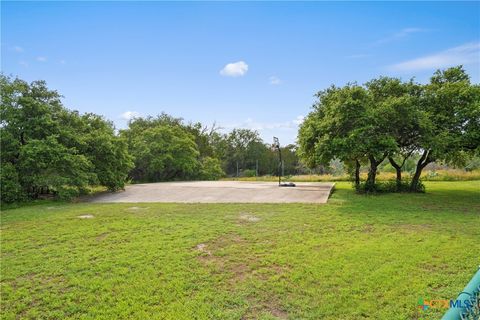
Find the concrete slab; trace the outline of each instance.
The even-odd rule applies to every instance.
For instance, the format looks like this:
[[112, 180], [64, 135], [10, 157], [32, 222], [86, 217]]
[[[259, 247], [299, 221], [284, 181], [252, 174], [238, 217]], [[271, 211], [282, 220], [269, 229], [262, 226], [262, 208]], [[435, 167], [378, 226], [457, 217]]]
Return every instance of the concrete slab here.
[[277, 183], [269, 182], [218, 181], [195, 181], [193, 182], [170, 182], [158, 183], [138, 184], [127, 186], [125, 191], [103, 194], [92, 198], [88, 201], [95, 202], [103, 202], [107, 203], [116, 202], [126, 202], [130, 203], [143, 202], [162, 202], [185, 203], [326, 203], [333, 187], [335, 183], [296, 183], [297, 187], [279, 187]]

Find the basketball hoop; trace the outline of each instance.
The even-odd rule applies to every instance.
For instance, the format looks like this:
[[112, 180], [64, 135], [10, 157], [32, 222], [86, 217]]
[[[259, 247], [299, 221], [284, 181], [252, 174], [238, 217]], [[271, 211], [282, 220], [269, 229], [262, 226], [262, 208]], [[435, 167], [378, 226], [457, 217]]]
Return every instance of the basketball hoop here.
[[277, 137], [273, 137], [273, 141], [272, 148], [273, 149], [278, 151], [279, 158], [278, 169], [278, 185], [281, 187], [293, 187], [297, 186], [293, 183], [292, 182], [284, 183], [281, 182], [282, 172], [282, 168], [283, 164], [282, 159], [281, 149], [280, 145], [279, 140]]

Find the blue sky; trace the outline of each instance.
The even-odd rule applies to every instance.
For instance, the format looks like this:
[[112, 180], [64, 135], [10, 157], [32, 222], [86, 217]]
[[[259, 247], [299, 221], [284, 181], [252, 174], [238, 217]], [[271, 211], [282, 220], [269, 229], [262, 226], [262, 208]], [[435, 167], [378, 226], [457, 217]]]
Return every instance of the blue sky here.
[[380, 75], [397, 76], [406, 79], [415, 76], [418, 81], [425, 82], [435, 69], [463, 63], [475, 83], [480, 80], [480, 6], [478, 2], [258, 2], [18, 2], [1, 2], [1, 72], [29, 80], [44, 79], [64, 96], [64, 103], [70, 109], [101, 114], [115, 123], [118, 128], [125, 128], [129, 116], [159, 115], [163, 111], [176, 116], [210, 125], [214, 122], [228, 130], [234, 126], [257, 129], [268, 143], [275, 134], [284, 144], [294, 142], [298, 124], [311, 108], [314, 93], [333, 84], [341, 85], [353, 81], [362, 83]]

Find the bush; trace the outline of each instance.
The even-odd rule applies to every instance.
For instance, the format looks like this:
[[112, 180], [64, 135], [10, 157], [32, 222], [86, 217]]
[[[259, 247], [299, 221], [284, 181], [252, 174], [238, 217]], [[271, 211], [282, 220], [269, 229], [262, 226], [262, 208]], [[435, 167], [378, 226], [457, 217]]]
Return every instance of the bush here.
[[81, 192], [78, 188], [70, 186], [63, 186], [59, 188], [58, 188], [55, 193], [58, 199], [63, 200], [71, 200], [76, 197], [78, 197], [81, 193]]
[[423, 181], [419, 181], [416, 187], [416, 190], [410, 191], [412, 190], [409, 190], [410, 192], [425, 193], [425, 185], [421, 182]]
[[241, 172], [241, 177], [255, 177], [256, 175], [256, 170], [250, 169], [246, 169]]
[[367, 182], [363, 182], [356, 186], [355, 187], [356, 191], [361, 194], [378, 193], [384, 193], [407, 192], [415, 192], [424, 193], [425, 191], [425, 186], [420, 180], [417, 186], [417, 190], [413, 191], [410, 190], [410, 183], [406, 181], [402, 181], [399, 185], [396, 181], [385, 181], [383, 182], [378, 182], [373, 185]]
[[225, 174], [221, 167], [221, 164], [219, 159], [209, 157], [205, 157], [201, 162], [200, 179], [205, 180], [217, 180], [224, 176]]

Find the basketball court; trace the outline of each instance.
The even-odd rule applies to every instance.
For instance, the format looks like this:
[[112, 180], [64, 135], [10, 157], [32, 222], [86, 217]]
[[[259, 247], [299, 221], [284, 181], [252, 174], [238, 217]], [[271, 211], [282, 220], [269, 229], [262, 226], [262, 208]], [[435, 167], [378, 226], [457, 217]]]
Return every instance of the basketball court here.
[[193, 182], [173, 182], [138, 184], [127, 186], [125, 191], [103, 194], [90, 199], [91, 202], [111, 203], [116, 202], [125, 202], [129, 203], [142, 202], [192, 203], [326, 203], [334, 186], [334, 183], [296, 183], [296, 187], [279, 187], [278, 183], [270, 182], [217, 181], [195, 181]]

